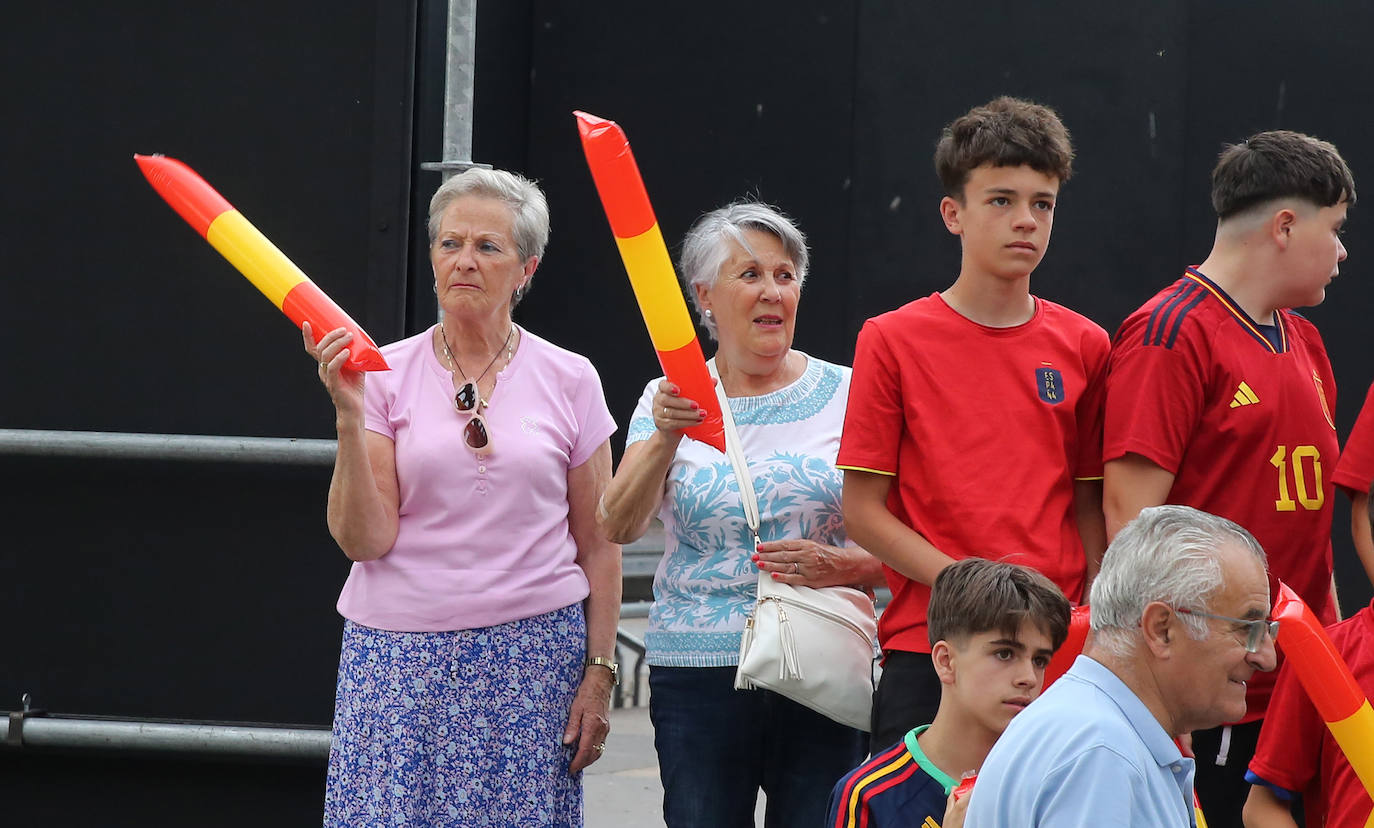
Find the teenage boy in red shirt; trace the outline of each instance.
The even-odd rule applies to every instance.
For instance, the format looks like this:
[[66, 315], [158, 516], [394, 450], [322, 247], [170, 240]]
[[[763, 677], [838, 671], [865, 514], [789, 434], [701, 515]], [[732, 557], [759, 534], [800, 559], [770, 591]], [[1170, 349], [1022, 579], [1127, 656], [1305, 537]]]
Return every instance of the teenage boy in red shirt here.
[[[1296, 132], [1271, 130], [1224, 150], [1212, 174], [1212, 202], [1219, 221], [1210, 256], [1125, 319], [1114, 340], [1108, 380], [1104, 442], [1106, 515], [1110, 534], [1146, 507], [1166, 503], [1187, 505], [1231, 519], [1248, 529], [1269, 553], [1270, 574], [1296, 590], [1325, 626], [1337, 621], [1331, 561], [1332, 476], [1339, 450], [1334, 424], [1335, 386], [1330, 363], [1315, 325], [1288, 309], [1319, 304], [1346, 253], [1338, 235], [1356, 195], [1350, 171], [1333, 145]], [[1274, 673], [1256, 673], [1248, 684], [1246, 717], [1240, 722], [1193, 733], [1197, 794], [1213, 828], [1241, 825], [1241, 810], [1250, 788], [1244, 777], [1274, 685]]]
[[1355, 549], [1370, 582], [1374, 585], [1374, 534], [1369, 517], [1370, 490], [1374, 482], [1374, 385], [1371, 385], [1360, 413], [1345, 445], [1332, 480], [1333, 484], [1346, 491], [1352, 500], [1351, 531]]
[[1107, 544], [1101, 508], [1101, 397], [1109, 344], [1105, 331], [1083, 316], [1030, 294], [1029, 276], [1046, 254], [1060, 185], [1070, 177], [1073, 153], [1067, 131], [1052, 109], [1005, 96], [974, 109], [947, 126], [937, 147], [934, 163], [946, 193], [939, 206], [946, 228], [962, 240], [961, 270], [952, 287], [866, 321], [858, 337], [848, 408], [837, 465], [844, 470], [843, 509], [849, 535], [882, 561], [893, 599], [879, 621], [885, 668], [875, 695], [870, 746], [879, 751], [936, 716], [941, 684], [931, 660], [926, 618], [931, 585], [942, 569], [966, 557], [1000, 558], [1036, 569], [1053, 581], [1073, 603], [1079, 602]]

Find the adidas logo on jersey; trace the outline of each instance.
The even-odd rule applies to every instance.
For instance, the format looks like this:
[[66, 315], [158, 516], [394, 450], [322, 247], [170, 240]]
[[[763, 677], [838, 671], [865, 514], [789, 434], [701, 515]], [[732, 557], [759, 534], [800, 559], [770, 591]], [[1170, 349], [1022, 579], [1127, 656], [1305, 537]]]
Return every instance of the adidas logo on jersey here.
[[1230, 408], [1235, 408], [1248, 405], [1259, 404], [1259, 399], [1246, 382], [1242, 381], [1239, 385], [1235, 393], [1233, 400], [1230, 404]]

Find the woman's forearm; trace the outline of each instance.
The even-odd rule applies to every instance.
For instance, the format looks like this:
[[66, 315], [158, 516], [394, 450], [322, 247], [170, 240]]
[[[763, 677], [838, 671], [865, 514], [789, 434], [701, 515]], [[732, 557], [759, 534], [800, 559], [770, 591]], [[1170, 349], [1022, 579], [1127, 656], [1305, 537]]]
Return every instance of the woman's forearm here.
[[[360, 421], [354, 422], [341, 417], [338, 422], [338, 449], [328, 497], [327, 522], [331, 534], [347, 556], [354, 561], [376, 560], [386, 554], [394, 544], [398, 529], [398, 512], [394, 498], [389, 502], [383, 491], [395, 492], [394, 444], [386, 436], [365, 431]], [[379, 475], [389, 476], [389, 480], [379, 480]]]
[[605, 442], [583, 466], [570, 470], [568, 480], [569, 512], [569, 530], [577, 547], [576, 563], [583, 569], [591, 588], [586, 602], [587, 652], [588, 657], [613, 658], [620, 606], [622, 587], [621, 548], [599, 531], [595, 516], [596, 506], [606, 489], [610, 477], [611, 457], [609, 442]]
[[649, 439], [634, 443], [627, 448], [618, 470], [606, 489], [597, 512], [597, 522], [604, 536], [615, 543], [629, 543], [641, 537], [647, 530], [662, 501], [665, 480], [682, 436], [680, 432], [672, 433], [656, 430]]

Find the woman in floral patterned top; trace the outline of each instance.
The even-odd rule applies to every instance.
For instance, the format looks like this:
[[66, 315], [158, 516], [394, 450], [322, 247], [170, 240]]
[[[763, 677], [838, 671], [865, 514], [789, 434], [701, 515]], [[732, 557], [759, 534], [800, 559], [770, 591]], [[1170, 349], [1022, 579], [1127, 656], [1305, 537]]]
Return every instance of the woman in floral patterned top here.
[[882, 576], [878, 562], [846, 539], [840, 503], [842, 478], [835, 466], [851, 371], [791, 349], [798, 304], [809, 258], [804, 236], [787, 217], [768, 205], [744, 201], [708, 213], [695, 224], [684, 243], [682, 271], [704, 327], [720, 343], [713, 362], [730, 404], [759, 499], [761, 545], [755, 550], [729, 460], [714, 448], [683, 438], [682, 429], [705, 418], [702, 409], [662, 377], [647, 384], [630, 425], [624, 458], [603, 499], [598, 519], [611, 539], [625, 543], [642, 535], [656, 514], [665, 526], [665, 554], [656, 574], [647, 643], [650, 668], [650, 708], [665, 794], [665, 819], [668, 827], [751, 825], [759, 788], [768, 796], [768, 824], [817, 825], [825, 818], [827, 789], [865, 756], [866, 735], [767, 690], [736, 691], [733, 687], [740, 640], [760, 569], [782, 582], [811, 586], [879, 584]]

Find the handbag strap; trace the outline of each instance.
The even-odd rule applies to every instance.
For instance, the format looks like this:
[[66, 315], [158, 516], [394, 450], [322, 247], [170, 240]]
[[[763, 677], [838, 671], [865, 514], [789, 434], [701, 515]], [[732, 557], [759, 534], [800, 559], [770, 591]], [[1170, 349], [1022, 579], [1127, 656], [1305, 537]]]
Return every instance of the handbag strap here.
[[759, 533], [760, 519], [753, 479], [749, 471], [747, 459], [744, 454], [727, 396], [713, 360], [709, 365], [710, 374], [716, 379], [715, 388], [723, 419], [726, 453], [730, 460], [738, 485], [746, 521], [753, 535], [756, 549], [760, 542]]

